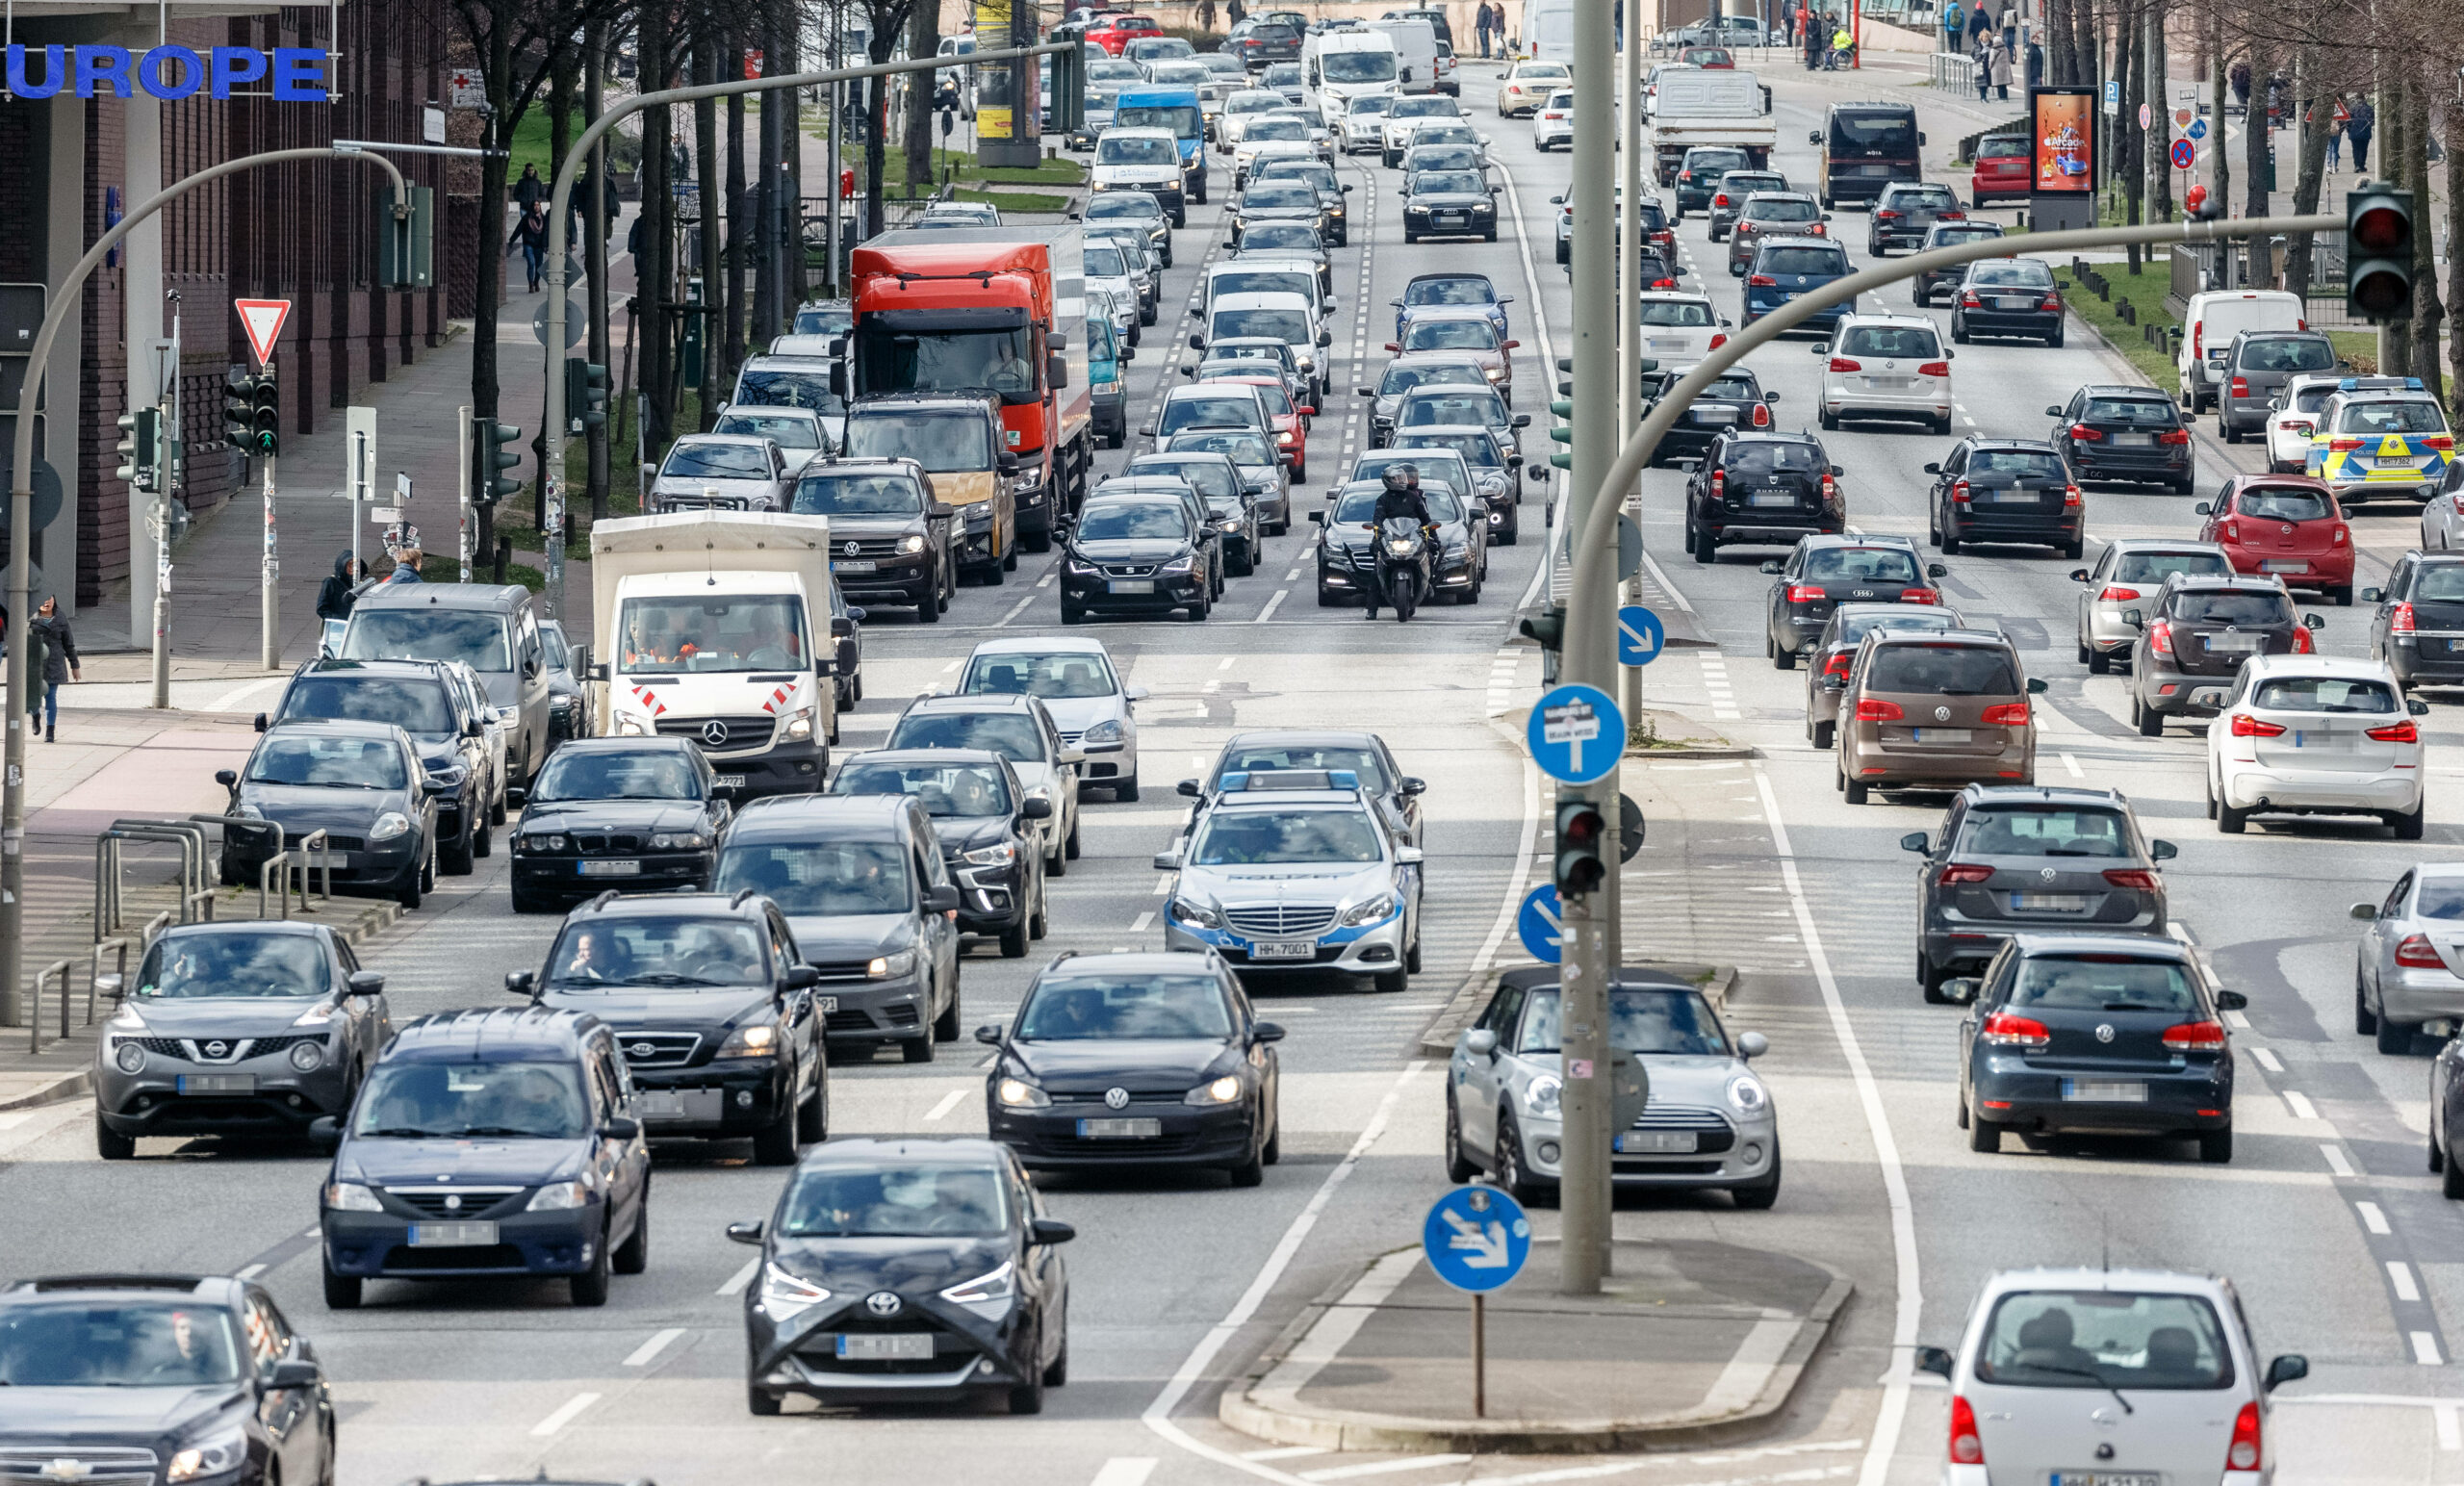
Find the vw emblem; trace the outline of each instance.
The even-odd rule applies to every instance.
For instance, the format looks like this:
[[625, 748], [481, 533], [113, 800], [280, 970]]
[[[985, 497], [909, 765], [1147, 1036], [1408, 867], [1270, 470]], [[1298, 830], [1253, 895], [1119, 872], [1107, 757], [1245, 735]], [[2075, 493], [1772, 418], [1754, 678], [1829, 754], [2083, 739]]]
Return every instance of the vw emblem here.
[[228, 1043], [218, 1039], [203, 1043], [202, 1050], [207, 1057], [214, 1058], [221, 1058], [228, 1052]]
[[2040, 869], [2041, 880], [2047, 883], [2055, 881], [2058, 875], [2058, 868], [2047, 866]]
[[2109, 1043], [2114, 1040], [2116, 1034], [2116, 1028], [2111, 1023], [2099, 1023], [2094, 1030], [2094, 1036], [2100, 1043]]
[[1952, 715], [1951, 709], [1946, 706], [1938, 706], [1935, 710], [1935, 716], [1938, 721], [1947, 722]]
[[897, 1294], [886, 1291], [880, 1291], [869, 1295], [865, 1302], [867, 1309], [874, 1315], [886, 1318], [897, 1315], [902, 1309], [903, 1302]]
[[728, 726], [722, 720], [712, 719], [705, 724], [701, 730], [701, 736], [706, 745], [716, 748], [722, 746], [727, 742], [730, 735]]
[[1129, 1092], [1123, 1088], [1116, 1087], [1106, 1090], [1103, 1096], [1103, 1101], [1108, 1108], [1117, 1110], [1124, 1108], [1130, 1100]]
[[447, 1195], [444, 1204], [445, 1208], [449, 1211], [458, 1211], [463, 1203], [459, 1195]]
[[654, 1045], [645, 1042], [638, 1042], [626, 1048], [627, 1054], [635, 1059], [647, 1059], [654, 1056], [657, 1050]]
[[860, 551], [860, 544], [855, 540], [849, 540], [843, 546], [842, 551], [843, 554], [852, 557], [858, 555]]

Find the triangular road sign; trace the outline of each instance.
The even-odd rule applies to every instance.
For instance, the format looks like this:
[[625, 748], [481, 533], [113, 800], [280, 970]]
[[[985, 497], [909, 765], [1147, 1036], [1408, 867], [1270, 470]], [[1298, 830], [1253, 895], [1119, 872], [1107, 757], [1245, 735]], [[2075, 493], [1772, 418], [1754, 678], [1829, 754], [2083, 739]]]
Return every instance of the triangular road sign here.
[[289, 299], [234, 299], [233, 304], [243, 321], [244, 329], [260, 367], [270, 363], [273, 348], [292, 304]]

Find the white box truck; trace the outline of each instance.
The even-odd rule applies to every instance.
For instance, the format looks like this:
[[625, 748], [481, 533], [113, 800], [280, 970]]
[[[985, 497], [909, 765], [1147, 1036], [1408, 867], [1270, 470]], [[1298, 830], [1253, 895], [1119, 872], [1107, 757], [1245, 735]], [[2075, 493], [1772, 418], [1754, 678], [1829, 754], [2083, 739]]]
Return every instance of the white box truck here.
[[603, 680], [599, 732], [606, 736], [690, 736], [738, 799], [817, 790], [828, 774], [828, 741], [834, 730], [834, 641], [827, 517], [760, 511], [701, 510], [602, 521], [590, 531], [596, 674]]
[[1661, 71], [1656, 111], [1648, 122], [1645, 146], [1656, 163], [1661, 186], [1670, 185], [1686, 150], [1696, 146], [1726, 146], [1746, 150], [1755, 168], [1765, 168], [1777, 142], [1777, 132], [1764, 87], [1755, 74], [1740, 70], [1675, 67]]

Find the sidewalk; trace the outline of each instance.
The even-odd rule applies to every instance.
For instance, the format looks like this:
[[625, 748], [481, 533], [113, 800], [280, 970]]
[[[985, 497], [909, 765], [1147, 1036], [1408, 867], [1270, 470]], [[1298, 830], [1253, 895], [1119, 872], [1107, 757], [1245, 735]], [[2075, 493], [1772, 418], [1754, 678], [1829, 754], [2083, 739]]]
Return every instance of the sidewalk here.
[[1219, 1401], [1219, 1417], [1236, 1430], [1280, 1444], [1355, 1450], [1594, 1452], [1693, 1447], [1734, 1438], [1782, 1409], [1854, 1288], [1837, 1270], [1788, 1255], [1714, 1242], [1617, 1242], [1602, 1295], [1566, 1297], [1551, 1290], [1559, 1260], [1555, 1238], [1536, 1235], [1522, 1275], [1485, 1301], [1487, 1406], [1485, 1418], [1474, 1418], [1469, 1299], [1434, 1277], [1418, 1247], [1388, 1252], [1311, 1304]]

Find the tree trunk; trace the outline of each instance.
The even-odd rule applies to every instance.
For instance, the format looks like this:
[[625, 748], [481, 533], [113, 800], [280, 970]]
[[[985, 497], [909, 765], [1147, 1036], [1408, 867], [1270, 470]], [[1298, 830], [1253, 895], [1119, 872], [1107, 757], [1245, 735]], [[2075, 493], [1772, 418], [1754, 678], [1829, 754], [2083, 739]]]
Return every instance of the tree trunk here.
[[2074, 61], [2071, 49], [2072, 26], [2069, 13], [2071, 0], [2046, 0], [2045, 19], [2046, 38], [2046, 81], [2053, 86], [2070, 86], [2075, 83]]
[[[612, 340], [609, 319], [606, 188], [609, 181], [610, 153], [603, 135], [592, 152], [584, 177], [589, 196], [583, 203], [583, 261], [588, 282], [587, 360], [612, 370]], [[611, 471], [611, 439], [618, 410], [613, 406], [614, 379], [609, 377], [609, 414], [598, 426], [586, 428], [586, 493], [593, 524], [607, 517]], [[595, 122], [603, 112], [610, 29], [605, 21], [592, 21], [585, 31], [583, 110], [585, 120]]]
[[[643, 113], [639, 242], [635, 269], [641, 367], [640, 384], [647, 412], [641, 443], [652, 448], [662, 448], [672, 437], [675, 406], [674, 363], [675, 327], [668, 308], [674, 272], [671, 248], [674, 239], [671, 108], [655, 106]], [[664, 4], [643, 6], [639, 15], [637, 87], [645, 92], [665, 90], [672, 82], [672, 19]]]
[[[2133, 101], [2141, 99], [2144, 90], [2143, 11], [2139, 4], [2125, 6], [2117, 15], [2115, 76], [2122, 83], [2118, 93], [2123, 101], [2114, 159], [2124, 195], [2124, 221], [2129, 226], [2141, 225], [2145, 177], [2144, 132], [2138, 127]], [[2141, 274], [2146, 251], [2136, 242], [2126, 247], [2127, 270], [2133, 277]]]
[[[559, 52], [550, 62], [549, 115], [550, 149], [549, 166], [543, 175], [551, 187], [556, 170], [570, 151], [575, 135], [574, 120], [577, 95], [575, 60], [569, 50]], [[546, 493], [550, 443], [548, 430], [544, 425], [534, 433], [531, 443], [534, 463], [532, 484], [534, 525], [544, 533], [548, 525]], [[564, 347], [543, 348], [543, 364], [553, 369], [549, 374], [561, 375]], [[543, 210], [552, 210], [553, 202], [543, 195]], [[555, 292], [570, 295], [570, 285]]]
[[[748, 239], [753, 283], [751, 309], [751, 343], [764, 348], [777, 331], [778, 268], [781, 246], [777, 240], [780, 168], [783, 147], [781, 119], [793, 112], [793, 90], [765, 92], [760, 95], [753, 218], [757, 226]], [[781, 73], [774, 5], [762, 4], [752, 31], [761, 51], [763, 77]]]
[[[746, 98], [740, 93], [728, 97], [727, 224], [725, 294], [720, 302], [725, 356], [724, 372], [731, 383], [746, 353], [745, 312], [752, 232], [747, 159]], [[743, 69], [742, 57], [747, 31], [740, 22], [728, 28], [723, 57], [728, 66], [727, 81], [736, 81]]]
[[[720, 326], [710, 313], [723, 292], [720, 257], [726, 198], [719, 157], [717, 99], [705, 96], [694, 103], [697, 158], [699, 251], [697, 269], [701, 281], [701, 305], [694, 313], [699, 316], [703, 348], [697, 429], [706, 433], [714, 424], [720, 394]], [[695, 37], [696, 81], [705, 86], [720, 83], [723, 38], [706, 20]]]
[[2164, 0], [2155, 0], [2146, 8], [2143, 37], [2145, 55], [2143, 60], [2145, 97], [2151, 112], [2151, 125], [2145, 135], [2146, 185], [2145, 220], [2151, 224], [2170, 221], [2173, 214], [2172, 174], [2167, 150], [2173, 137], [2168, 86], [2169, 72], [2165, 34], [2166, 7]]
[[2445, 399], [2444, 378], [2438, 356], [2439, 333], [2445, 315], [2437, 281], [2434, 218], [2428, 209], [2432, 199], [2428, 153], [2430, 83], [2427, 72], [2415, 58], [2406, 68], [2405, 95], [2407, 102], [2401, 179], [2419, 207], [2414, 270], [2415, 307], [2410, 328], [2412, 375], [2420, 377], [2432, 396]]
[[[2326, 141], [2335, 101], [2325, 85], [2320, 57], [2315, 47], [2304, 47], [2297, 54], [2293, 89], [2293, 102], [2298, 130], [2297, 164], [2291, 209], [2294, 216], [2315, 215], [2319, 207], [2324, 169]], [[2289, 234], [2285, 272], [2286, 288], [2297, 295], [2307, 295], [2314, 277], [2313, 235], [2305, 231]]]
[[[2451, 143], [2446, 148], [2447, 202], [2447, 241], [2450, 245], [2446, 298], [2464, 307], [2464, 251], [2456, 250], [2464, 242], [2464, 150]], [[2464, 334], [2451, 334], [2449, 346], [2451, 382], [2457, 421], [2464, 421]], [[2448, 140], [2456, 141], [2456, 132], [2451, 127]]]
[[[797, 89], [790, 102], [791, 108], [783, 120], [783, 151], [786, 170], [783, 218], [787, 260], [785, 303], [781, 306], [781, 317], [791, 323], [792, 310], [802, 302], [809, 287], [804, 244], [804, 205], [802, 197], [802, 162], [805, 135], [802, 124], [805, 90]], [[778, 16], [774, 26], [783, 54], [782, 64], [790, 74], [806, 69], [799, 43], [804, 27], [800, 12], [787, 0], [772, 0]], [[827, 179], [835, 180], [835, 162], [832, 162], [826, 171]]]
[[2075, 33], [2071, 40], [2073, 64], [2079, 74], [2079, 80], [2096, 90], [2100, 100], [2104, 74], [2102, 66], [2101, 27], [2096, 0], [2068, 0]]
[[[2246, 217], [2263, 218], [2269, 215], [2268, 174], [2272, 148], [2272, 134], [2268, 112], [2269, 82], [2275, 61], [2265, 43], [2254, 41], [2247, 58], [2252, 91], [2246, 110], [2244, 176], [2246, 185]], [[2253, 254], [2254, 265], [2260, 260]]]
[[[931, 105], [939, 73], [908, 74], [909, 101], [903, 141], [911, 196], [916, 193], [914, 182], [932, 183], [936, 178], [932, 161], [935, 118]], [[936, 56], [940, 38], [937, 5], [931, 0], [921, 0], [913, 6], [909, 31], [908, 56], [919, 58]]]
[[[862, 79], [861, 91], [865, 99], [864, 183], [866, 196], [865, 238], [877, 235], [886, 228], [884, 170], [886, 166], [887, 116], [887, 78], [878, 74]], [[869, 61], [877, 65], [892, 60], [897, 40], [896, 28], [878, 24], [883, 18], [876, 8], [874, 28], [868, 42]], [[930, 185], [910, 180], [906, 192], [911, 198], [928, 192]]]
[[[476, 420], [494, 420], [500, 405], [496, 322], [503, 293], [507, 230], [506, 212], [508, 162], [501, 152], [509, 143], [514, 120], [508, 116], [513, 93], [513, 60], [503, 12], [496, 11], [488, 36], [474, 40], [482, 60], [482, 81], [490, 106], [488, 145], [492, 153], [482, 159], [478, 230], [479, 243], [473, 330], [472, 402]], [[494, 504], [479, 505], [478, 537], [482, 551], [494, 551]]]
[[[2225, 110], [2229, 94], [2227, 57], [2223, 32], [2216, 12], [2211, 8], [2207, 14], [2206, 40], [2211, 141], [2207, 148], [2211, 163], [2209, 208], [2219, 218], [2231, 216], [2232, 168], [2229, 151], [2225, 148], [2226, 123]], [[2239, 252], [2240, 244], [2227, 243], [2221, 250], [2226, 253]]]

